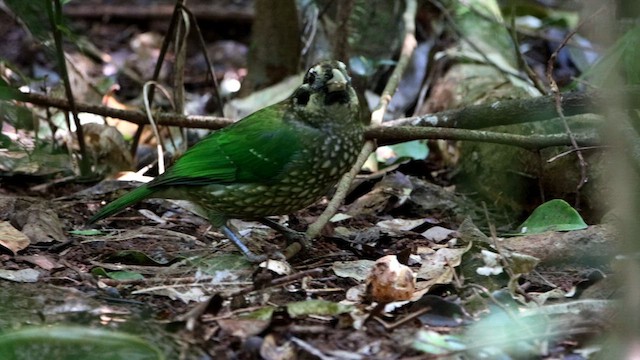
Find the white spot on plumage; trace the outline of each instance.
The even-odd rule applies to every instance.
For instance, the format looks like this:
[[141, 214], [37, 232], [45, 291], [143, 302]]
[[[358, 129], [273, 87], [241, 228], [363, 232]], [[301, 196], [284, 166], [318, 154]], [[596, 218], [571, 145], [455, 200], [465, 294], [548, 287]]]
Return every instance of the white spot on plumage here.
[[249, 151], [252, 154], [262, 160], [268, 162], [272, 162], [269, 158], [265, 156], [253, 148], [250, 148]]

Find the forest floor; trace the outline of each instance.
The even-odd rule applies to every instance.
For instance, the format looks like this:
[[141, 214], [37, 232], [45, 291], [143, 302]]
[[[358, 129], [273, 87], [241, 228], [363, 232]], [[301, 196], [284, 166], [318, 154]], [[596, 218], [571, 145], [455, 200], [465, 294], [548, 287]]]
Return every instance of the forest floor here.
[[[169, 200], [150, 199], [89, 227], [85, 221], [101, 207], [135, 184], [113, 180], [97, 181], [58, 177], [68, 165], [53, 155], [44, 155], [18, 170], [6, 171], [9, 162], [0, 163], [0, 218], [1, 222], [0, 285], [0, 331], [18, 330], [27, 325], [63, 326], [115, 330], [144, 339], [143, 347], [128, 337], [116, 346], [131, 346], [142, 358], [158, 351], [170, 359], [246, 359], [262, 357], [269, 359], [424, 359], [425, 353], [454, 355], [458, 352], [508, 353], [518, 346], [521, 355], [545, 358], [586, 358], [587, 345], [610, 327], [611, 308], [599, 301], [614, 295], [608, 260], [612, 250], [597, 241], [614, 237], [607, 228], [595, 226], [566, 235], [541, 235], [526, 238], [530, 249], [513, 240], [500, 247], [482, 205], [455, 191], [446, 178], [450, 170], [428, 160], [412, 160], [378, 172], [361, 174], [338, 214], [313, 243], [313, 248], [286, 261], [269, 261], [259, 266], [246, 261], [226, 238], [202, 218]], [[97, 20], [86, 8], [93, 5], [98, 14], [103, 2], [82, 2], [72, 20], [98, 48], [130, 65], [154, 67], [144, 56], [156, 52], [160, 36], [172, 12], [160, 9], [153, 17], [135, 13], [145, 7], [134, 7], [128, 15], [114, 15], [110, 22]], [[226, 72], [238, 75], [248, 42], [251, 14], [246, 5], [231, 2], [225, 13], [216, 12], [210, 28], [202, 28], [208, 39], [221, 49]], [[407, 301], [391, 301], [385, 306], [372, 300], [372, 287], [379, 276], [391, 276], [392, 287], [402, 284], [402, 268], [408, 265], [417, 281]], [[262, 253], [286, 248], [285, 238], [259, 223], [237, 221], [233, 223], [255, 252]], [[55, 66], [33, 50], [25, 40], [16, 51], [5, 42], [0, 45], [0, 54], [26, 69], [42, 68], [49, 74]], [[275, 220], [301, 232], [316, 219], [327, 205], [328, 197], [309, 208]], [[558, 304], [569, 298], [576, 302], [556, 311], [556, 319], [530, 308], [530, 313], [514, 320], [513, 308], [517, 303]], [[201, 60], [193, 54], [187, 87], [194, 98], [204, 98], [207, 91], [199, 74]], [[17, 39], [23, 30], [13, 21], [0, 22], [0, 34]], [[578, 260], [568, 255], [577, 240], [585, 244]], [[17, 131], [23, 143], [39, 143], [30, 132]], [[388, 254], [396, 257], [404, 265], [375, 262]], [[143, 42], [150, 39], [146, 49], [133, 49], [131, 39]], [[119, 99], [136, 97], [124, 87]], [[84, 345], [98, 347], [87, 332]], [[207, 113], [207, 100], [195, 102]], [[6, 226], [22, 228], [18, 234]], [[496, 260], [491, 254], [501, 254], [505, 258]], [[525, 252], [521, 257], [506, 254]], [[557, 247], [547, 252], [550, 243]]]

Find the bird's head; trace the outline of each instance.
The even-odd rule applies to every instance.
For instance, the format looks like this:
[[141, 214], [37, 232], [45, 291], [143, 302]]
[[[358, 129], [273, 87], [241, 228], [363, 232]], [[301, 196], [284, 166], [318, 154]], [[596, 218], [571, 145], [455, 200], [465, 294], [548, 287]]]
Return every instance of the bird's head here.
[[357, 109], [358, 100], [355, 92], [351, 85], [351, 79], [347, 72], [345, 64], [339, 61], [332, 60], [321, 62], [315, 65], [308, 70], [304, 77], [303, 83], [294, 93], [292, 97], [295, 106], [302, 106], [311, 109], [315, 107], [325, 107], [335, 105], [343, 105], [347, 107], [355, 106]]

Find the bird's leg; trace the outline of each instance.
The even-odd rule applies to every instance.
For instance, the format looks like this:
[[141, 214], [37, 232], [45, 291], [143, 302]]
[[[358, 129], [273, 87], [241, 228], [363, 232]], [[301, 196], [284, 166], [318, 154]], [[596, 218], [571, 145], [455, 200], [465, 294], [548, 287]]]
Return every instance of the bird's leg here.
[[275, 230], [284, 236], [287, 240], [288, 244], [292, 243], [297, 242], [302, 246], [304, 250], [309, 250], [311, 247], [311, 242], [309, 238], [302, 232], [295, 231], [277, 222], [267, 218], [263, 218], [258, 220], [263, 224]]
[[255, 263], [259, 263], [264, 261], [268, 259], [268, 255], [257, 255], [252, 252], [240, 239], [238, 235], [230, 228], [226, 225], [219, 226], [219, 228], [225, 235], [228, 239], [232, 241], [237, 248], [243, 253], [250, 262]]

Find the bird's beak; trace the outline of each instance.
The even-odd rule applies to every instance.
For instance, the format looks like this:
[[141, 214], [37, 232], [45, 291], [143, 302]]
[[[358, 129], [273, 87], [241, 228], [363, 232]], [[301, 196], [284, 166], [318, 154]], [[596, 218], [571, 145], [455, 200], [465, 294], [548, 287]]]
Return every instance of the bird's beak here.
[[349, 84], [350, 80], [344, 73], [337, 69], [332, 69], [332, 79], [327, 82], [327, 87], [329, 92], [344, 91], [346, 88], [347, 84]]

